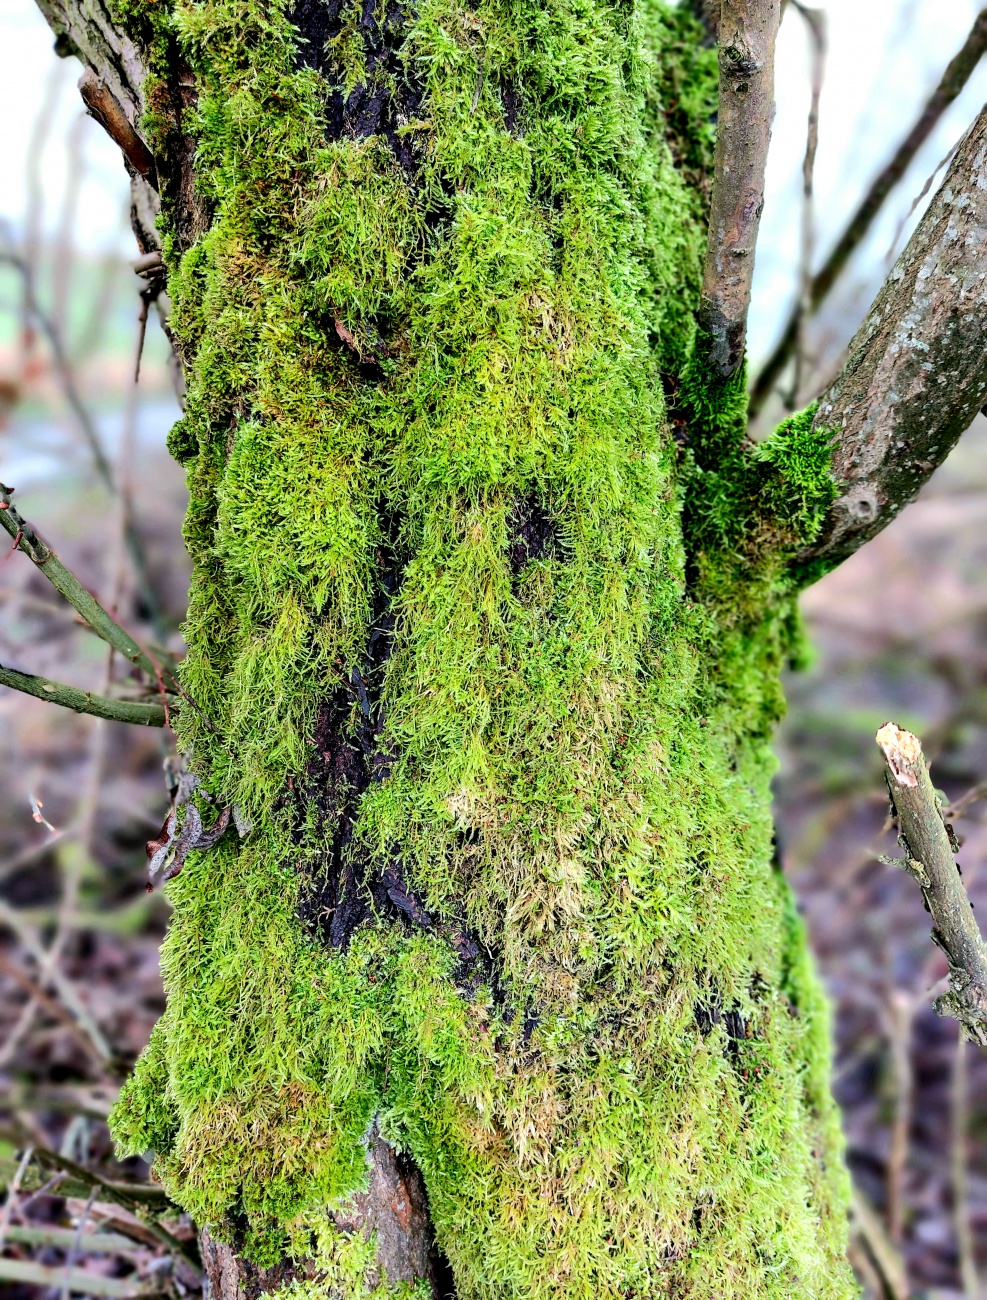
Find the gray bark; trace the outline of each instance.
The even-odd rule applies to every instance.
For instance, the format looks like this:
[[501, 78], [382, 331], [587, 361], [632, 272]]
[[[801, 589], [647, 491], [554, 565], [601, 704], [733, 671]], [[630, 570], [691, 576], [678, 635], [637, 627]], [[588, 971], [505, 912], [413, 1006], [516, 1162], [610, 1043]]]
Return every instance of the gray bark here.
[[884, 528], [915, 495], [984, 405], [987, 394], [987, 108], [981, 112], [958, 149], [940, 189], [849, 346], [846, 365], [820, 399], [814, 426], [836, 430], [832, 468], [842, 488], [817, 539], [799, 554], [798, 562], [821, 560], [831, 569]]

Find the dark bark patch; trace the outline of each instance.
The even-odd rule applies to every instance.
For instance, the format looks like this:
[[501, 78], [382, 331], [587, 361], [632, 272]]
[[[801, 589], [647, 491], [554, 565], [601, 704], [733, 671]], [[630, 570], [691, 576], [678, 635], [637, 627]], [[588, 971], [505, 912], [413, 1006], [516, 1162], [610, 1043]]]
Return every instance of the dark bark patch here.
[[331, 307], [321, 320], [329, 350], [345, 358], [359, 377], [368, 383], [379, 383], [386, 378], [385, 363], [391, 356], [384, 330], [377, 323], [371, 322], [360, 330], [361, 337], [357, 338], [340, 317]]
[[505, 129], [512, 135], [518, 138], [522, 138], [524, 134], [521, 124], [521, 120], [524, 104], [521, 91], [514, 83], [506, 82], [500, 85], [500, 96], [503, 109]]
[[213, 216], [213, 205], [195, 187], [195, 157], [198, 141], [190, 125], [198, 106], [198, 93], [193, 71], [174, 43], [168, 42], [168, 76], [149, 80], [147, 108], [153, 115], [157, 124], [153, 142], [154, 158], [162, 204], [175, 237], [177, 254], [185, 252], [210, 228]]
[[713, 988], [707, 1001], [697, 1002], [694, 1007], [694, 1020], [701, 1034], [704, 1038], [709, 1036], [715, 1026], [722, 1024], [727, 1037], [726, 1052], [732, 1064], [736, 1064], [741, 1043], [752, 1036], [751, 1026], [736, 1006], [725, 1008], [719, 991]]
[[310, 876], [301, 892], [298, 915], [311, 934], [329, 948], [345, 948], [355, 930], [376, 911], [410, 917], [428, 915], [404, 885], [400, 865], [367, 861], [354, 843], [353, 833], [362, 794], [372, 784], [387, 780], [396, 757], [383, 742], [384, 720], [380, 700], [385, 669], [391, 653], [395, 621], [393, 602], [400, 580], [400, 565], [395, 552], [396, 523], [382, 510], [385, 539], [378, 552], [378, 585], [364, 661], [354, 667], [318, 711], [313, 738], [314, 754], [309, 766], [303, 799], [314, 801], [321, 824], [330, 830], [329, 848], [320, 871]]
[[384, 870], [382, 877], [382, 884], [389, 900], [414, 926], [425, 929], [432, 929], [433, 922], [419, 897], [408, 886], [399, 864], [393, 863]]
[[314, 68], [329, 83], [324, 120], [327, 139], [365, 139], [378, 134], [386, 139], [396, 159], [407, 172], [414, 172], [418, 165], [414, 143], [416, 133], [400, 134], [400, 128], [421, 115], [425, 88], [418, 74], [406, 62], [403, 51], [410, 8], [394, 0], [385, 0], [382, 11], [376, 0], [364, 0], [356, 24], [362, 47], [367, 77], [347, 90], [347, 70], [329, 45], [352, 19], [353, 8], [343, 0], [297, 0], [287, 15], [299, 32], [295, 66]]
[[199, 1241], [204, 1271], [209, 1285], [209, 1293], [217, 1300], [256, 1300], [289, 1285], [294, 1280], [303, 1280], [311, 1277], [311, 1267], [287, 1258], [270, 1267], [259, 1267], [240, 1255], [245, 1240], [247, 1221], [243, 1214], [230, 1215], [228, 1227], [232, 1228], [233, 1244], [220, 1243], [205, 1227], [201, 1231]]
[[530, 562], [548, 558], [555, 554], [558, 540], [558, 531], [555, 522], [537, 496], [531, 493], [516, 498], [508, 518], [508, 562], [512, 576], [517, 577]]

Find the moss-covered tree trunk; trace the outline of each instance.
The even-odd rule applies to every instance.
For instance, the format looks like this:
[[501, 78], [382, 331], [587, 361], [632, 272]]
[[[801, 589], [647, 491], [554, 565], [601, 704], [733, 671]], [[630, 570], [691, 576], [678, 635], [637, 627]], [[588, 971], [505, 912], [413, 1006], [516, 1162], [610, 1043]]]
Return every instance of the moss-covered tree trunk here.
[[169, 1005], [112, 1118], [124, 1151], [154, 1151], [156, 1176], [200, 1224], [215, 1294], [333, 1297], [404, 1295], [595, 1300], [617, 1297], [843, 1297], [855, 1292], [844, 1258], [847, 1183], [828, 1082], [828, 1021], [792, 900], [773, 853], [769, 787], [781, 665], [798, 650], [793, 555], [810, 544], [836, 491], [827, 469], [829, 433], [800, 416], [758, 449], [744, 443], [742, 371], [718, 379], [697, 328], [716, 107], [716, 50], [699, 18], [662, 0], [121, 0], [44, 4], [52, 24], [96, 69], [154, 153], [156, 194], [139, 176], [135, 217], [146, 252], [160, 237], [189, 394], [170, 446], [188, 470], [187, 544], [194, 562], [178, 737], [204, 792], [237, 820], [217, 846], [193, 853], [168, 889], [176, 910], [163, 955]]

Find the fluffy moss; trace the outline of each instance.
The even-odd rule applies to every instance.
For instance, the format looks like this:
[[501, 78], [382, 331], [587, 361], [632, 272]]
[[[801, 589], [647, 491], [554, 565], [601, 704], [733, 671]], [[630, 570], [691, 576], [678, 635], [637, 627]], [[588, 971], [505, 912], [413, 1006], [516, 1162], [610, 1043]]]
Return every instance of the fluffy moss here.
[[[128, 20], [152, 42], [163, 78], [177, 48], [197, 79], [197, 178], [210, 229], [184, 249], [165, 203], [175, 326], [191, 365], [187, 412], [170, 445], [189, 470], [187, 543], [194, 561], [180, 741], [212, 796], [243, 809], [252, 831], [191, 858], [168, 889], [176, 911], [162, 955], [169, 1005], [112, 1118], [123, 1151], [156, 1150], [156, 1171], [173, 1197], [260, 1263], [313, 1249], [306, 1225], [320, 1222], [318, 1295], [374, 1296], [359, 1243], [341, 1241], [322, 1216], [362, 1184], [365, 1134], [372, 1118], [423, 1170], [437, 1236], [463, 1297], [587, 1300], [634, 1296], [852, 1296], [844, 1255], [846, 1188], [831, 1100], [826, 1018], [786, 886], [772, 866], [769, 737], [783, 706], [777, 676], [793, 640], [785, 557], [829, 490], [824, 454], [798, 420], [757, 452], [743, 446], [739, 390], [711, 394], [691, 368], [715, 64], [685, 13], [656, 0], [632, 6], [607, 0], [424, 0], [406, 14], [402, 61], [424, 89], [418, 117], [398, 125], [414, 142], [414, 167], [401, 166], [387, 137], [326, 139], [327, 82], [297, 59], [298, 38], [281, 0], [133, 0]], [[331, 861], [337, 821], [311, 796], [317, 716], [365, 667], [384, 595], [396, 620], [385, 665], [373, 671], [389, 774], [363, 791], [347, 853], [377, 874], [395, 861], [433, 920], [427, 929], [381, 914], [358, 929], [345, 949], [325, 949], [298, 918], [307, 891]], [[680, 456], [666, 425], [663, 378], [687, 396], [702, 455]], [[492, 956], [492, 971], [467, 981], [451, 935], [467, 929]], [[333, 47], [344, 89], [366, 74], [352, 20]], [[548, 545], [521, 553], [513, 539], [524, 509], [544, 518]], [[400, 569], [395, 591], [383, 588], [383, 556]], [[355, 737], [363, 705], [354, 689], [350, 725]]]

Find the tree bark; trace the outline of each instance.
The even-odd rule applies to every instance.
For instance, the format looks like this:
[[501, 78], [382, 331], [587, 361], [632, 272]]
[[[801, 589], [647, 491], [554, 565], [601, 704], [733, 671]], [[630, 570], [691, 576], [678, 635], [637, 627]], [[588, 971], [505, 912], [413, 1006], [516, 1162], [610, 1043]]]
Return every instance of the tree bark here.
[[981, 409], [987, 396], [987, 111], [981, 112], [958, 148], [939, 191], [850, 344], [844, 368], [820, 398], [814, 425], [834, 432], [833, 472], [841, 487], [819, 535], [799, 553], [799, 561], [832, 568], [884, 528], [916, 494]]
[[[376, 1120], [367, 1141], [367, 1191], [354, 1194], [349, 1203], [331, 1216], [339, 1231], [351, 1237], [357, 1234], [376, 1244], [376, 1261], [363, 1282], [369, 1288], [424, 1285], [436, 1300], [454, 1300], [455, 1292], [448, 1265], [435, 1246], [424, 1182], [414, 1163], [398, 1155], [380, 1135]], [[262, 1269], [239, 1256], [234, 1247], [219, 1241], [205, 1228], [199, 1238], [209, 1295], [215, 1300], [254, 1300], [297, 1281], [311, 1280], [315, 1269], [310, 1261], [293, 1259]]]
[[774, 52], [781, 11], [781, 0], [723, 0], [718, 26], [719, 54], [719, 103], [715, 170], [699, 322], [707, 337], [706, 359], [720, 380], [726, 380], [740, 368], [745, 358], [746, 319], [750, 303], [757, 235], [764, 202], [764, 177], [774, 111]]

